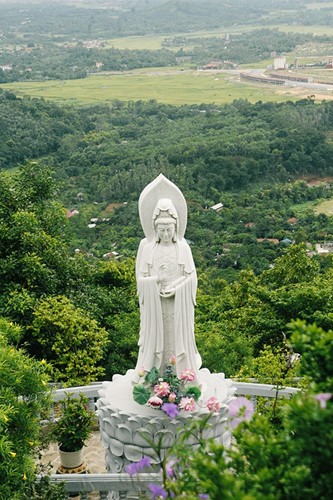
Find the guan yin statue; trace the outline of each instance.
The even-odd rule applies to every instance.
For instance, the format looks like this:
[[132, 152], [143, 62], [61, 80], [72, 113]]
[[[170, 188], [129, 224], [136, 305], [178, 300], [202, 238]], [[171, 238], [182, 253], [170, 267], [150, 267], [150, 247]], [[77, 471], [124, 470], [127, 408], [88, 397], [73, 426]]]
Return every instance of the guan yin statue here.
[[173, 354], [176, 359], [176, 372], [179, 377], [181, 371], [191, 367], [197, 375], [201, 364], [201, 358], [196, 347], [194, 336], [194, 311], [197, 283], [197, 277], [190, 247], [184, 237], [187, 218], [187, 208], [185, 200], [180, 190], [162, 175], [157, 178], [142, 191], [139, 201], [139, 211], [141, 223], [146, 237], [140, 243], [136, 264], [137, 284], [141, 316], [141, 324], [138, 359], [136, 372], [142, 370], [149, 371], [155, 366], [161, 373]]
[[[201, 366], [201, 357], [196, 346], [194, 334], [194, 312], [197, 284], [197, 275], [190, 247], [184, 238], [187, 221], [187, 206], [183, 195], [177, 186], [161, 174], [142, 191], [139, 201], [139, 215], [145, 237], [141, 242], [137, 253], [136, 266], [137, 289], [140, 307], [140, 325], [138, 357], [135, 369], [129, 369], [125, 375], [114, 375], [112, 382], [105, 382], [97, 405], [102, 439], [106, 452], [106, 467], [111, 472], [122, 472], [127, 463], [139, 461], [145, 454], [151, 455], [147, 439], [156, 439], [162, 432], [165, 451], [172, 446], [181, 430], [191, 419], [202, 418], [211, 412], [210, 435], [226, 444], [231, 437], [226, 425], [228, 415], [228, 406], [236, 389], [231, 381], [224, 378], [224, 374], [213, 374]], [[171, 371], [171, 365], [177, 380], [191, 380], [197, 391], [192, 388], [198, 398], [182, 398], [174, 415], [163, 413], [162, 399], [177, 402], [177, 394], [165, 392], [167, 384], [164, 380], [166, 366]], [[148, 399], [145, 383], [154, 372], [161, 387], [161, 393], [155, 387], [152, 391], [153, 396], [161, 396]], [[137, 388], [138, 398], [133, 398], [133, 388]]]

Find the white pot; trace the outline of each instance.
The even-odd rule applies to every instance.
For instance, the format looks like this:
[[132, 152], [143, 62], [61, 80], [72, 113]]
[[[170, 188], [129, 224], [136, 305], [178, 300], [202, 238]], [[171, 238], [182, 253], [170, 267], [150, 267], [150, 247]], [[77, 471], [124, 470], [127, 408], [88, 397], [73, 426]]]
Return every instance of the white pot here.
[[79, 467], [83, 462], [83, 449], [77, 450], [79, 451], [69, 452], [65, 452], [60, 449], [59, 450], [61, 465], [64, 467], [69, 469], [73, 469]]

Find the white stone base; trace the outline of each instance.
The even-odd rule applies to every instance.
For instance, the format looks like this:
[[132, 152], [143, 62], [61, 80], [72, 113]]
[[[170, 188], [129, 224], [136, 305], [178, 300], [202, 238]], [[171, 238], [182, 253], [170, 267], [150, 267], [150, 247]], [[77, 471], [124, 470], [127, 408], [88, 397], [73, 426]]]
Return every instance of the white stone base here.
[[[228, 414], [228, 406], [234, 395], [236, 388], [230, 379], [225, 379], [223, 374], [212, 374], [206, 369], [201, 369], [200, 374], [200, 384], [204, 390], [197, 406], [197, 411], [193, 412], [182, 411], [175, 419], [170, 419], [161, 410], [153, 409], [146, 405], [140, 405], [134, 401], [132, 393], [133, 388], [132, 379], [134, 370], [129, 370], [124, 376], [114, 375], [112, 382], [105, 382], [100, 393], [100, 398], [97, 403], [97, 413], [99, 418], [101, 438], [105, 451], [106, 467], [109, 472], [118, 473], [123, 472], [125, 466], [132, 462], [137, 462], [144, 456], [154, 457], [155, 453], [147, 440], [153, 440], [156, 444], [161, 436], [163, 436], [162, 458], [168, 453], [184, 430], [195, 419], [201, 419], [208, 415], [209, 411], [205, 406], [206, 399], [214, 395], [220, 403], [220, 410], [212, 415], [209, 421], [209, 426], [205, 431], [204, 437], [213, 437], [226, 446], [230, 445], [231, 435], [227, 426]], [[187, 444], [195, 447], [196, 441], [193, 437]], [[158, 468], [159, 460], [157, 456], [152, 462]]]

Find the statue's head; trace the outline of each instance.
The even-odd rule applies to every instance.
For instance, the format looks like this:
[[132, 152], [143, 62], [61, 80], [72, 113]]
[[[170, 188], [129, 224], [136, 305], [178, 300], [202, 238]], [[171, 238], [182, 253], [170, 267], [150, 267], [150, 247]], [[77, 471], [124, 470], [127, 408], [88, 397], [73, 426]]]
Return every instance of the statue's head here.
[[165, 239], [165, 241], [171, 239], [174, 243], [177, 239], [178, 222], [178, 215], [176, 210], [171, 200], [169, 199], [160, 199], [156, 205], [155, 209], [153, 213], [152, 221], [155, 233], [156, 241], [161, 241], [161, 239]]

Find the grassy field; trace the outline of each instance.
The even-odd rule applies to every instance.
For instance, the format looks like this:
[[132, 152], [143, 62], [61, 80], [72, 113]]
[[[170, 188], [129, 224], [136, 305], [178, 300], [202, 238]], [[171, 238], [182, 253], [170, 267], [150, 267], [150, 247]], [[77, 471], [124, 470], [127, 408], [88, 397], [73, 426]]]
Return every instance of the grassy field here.
[[227, 78], [225, 74], [194, 71], [159, 71], [150, 70], [145, 74], [138, 72], [133, 72], [124, 74], [94, 75], [84, 79], [62, 81], [18, 82], [1, 85], [1, 88], [14, 91], [18, 95], [27, 95], [33, 97], [42, 97], [46, 99], [69, 103], [86, 104], [101, 102], [110, 102], [114, 100], [144, 100], [155, 99], [160, 102], [178, 105], [184, 104], [207, 103], [214, 103], [218, 104], [229, 103], [238, 98], [247, 99], [251, 102], [264, 101], [281, 101], [295, 98], [291, 95], [280, 95], [272, 92], [276, 90], [270, 86], [262, 87], [239, 82], [238, 75], [230, 74], [231, 78]]
[[188, 41], [192, 38], [205, 37], [223, 37], [228, 33], [229, 35], [258, 30], [265, 28], [270, 29], [277, 29], [284, 32], [307, 33], [311, 33], [319, 35], [327, 34], [333, 36], [333, 26], [323, 26], [313, 25], [309, 26], [287, 25], [278, 25], [274, 24], [263, 27], [263, 25], [239, 25], [228, 28], [222, 28], [218, 30], [210, 30], [192, 33], [179, 33], [159, 35], [134, 36], [111, 39], [107, 41], [107, 47], [114, 47], [120, 49], [145, 49], [156, 50], [162, 48], [162, 43], [165, 38], [180, 37], [186, 37]]
[[333, 215], [333, 199], [329, 200], [327, 200], [322, 202], [315, 207], [314, 210], [317, 215], [321, 213], [325, 214], [328, 216], [329, 216]]
[[310, 209], [314, 211], [316, 215], [322, 214], [326, 214], [328, 216], [333, 216], [333, 199], [322, 201], [321, 202], [315, 201], [311, 201], [299, 204], [293, 205], [290, 209], [300, 216], [303, 215]]

